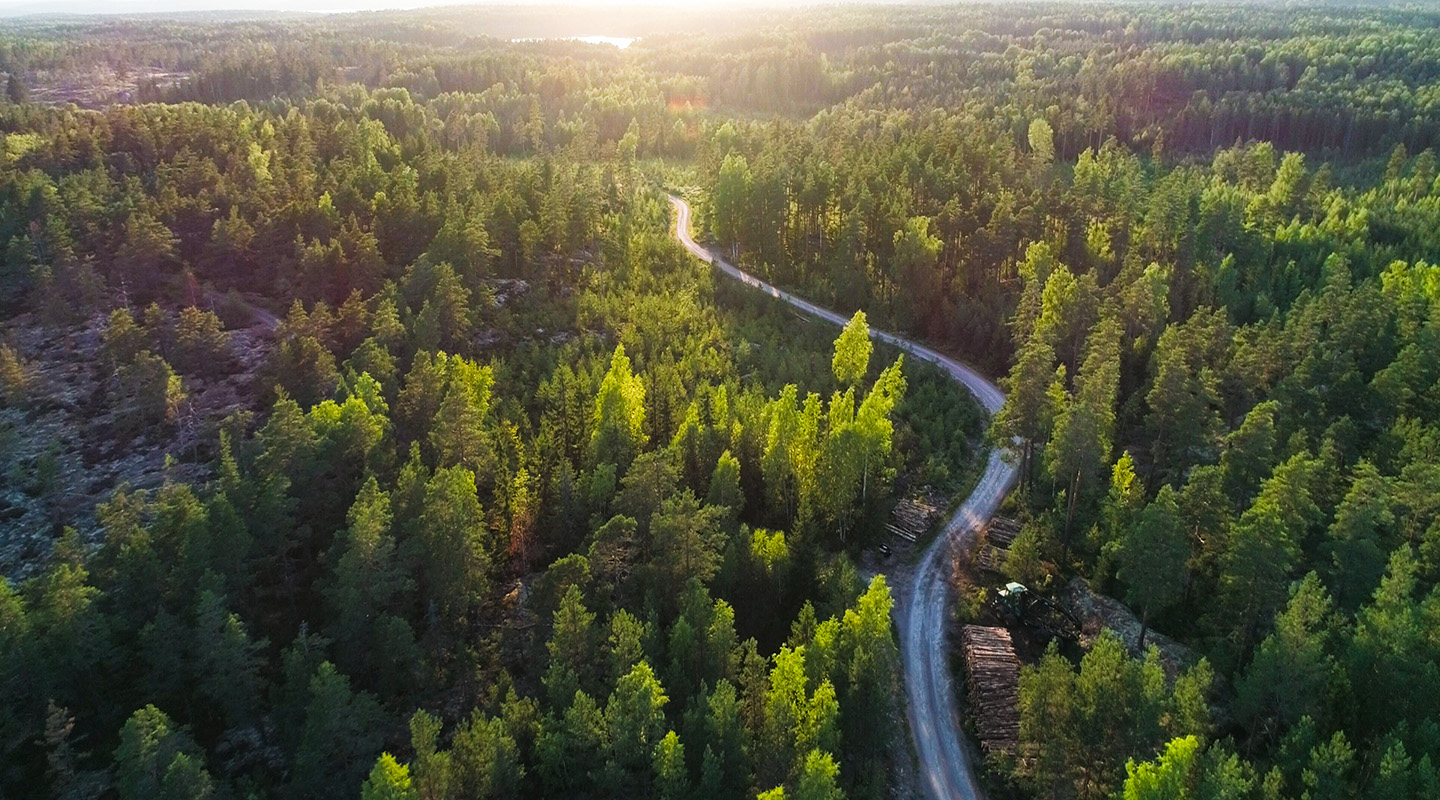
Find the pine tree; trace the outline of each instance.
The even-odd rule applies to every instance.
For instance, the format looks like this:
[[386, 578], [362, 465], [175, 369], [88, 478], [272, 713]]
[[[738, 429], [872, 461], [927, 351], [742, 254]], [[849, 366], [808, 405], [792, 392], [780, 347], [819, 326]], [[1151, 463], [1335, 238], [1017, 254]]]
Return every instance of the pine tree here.
[[14, 73], [8, 75], [6, 91], [7, 100], [13, 104], [22, 104], [28, 101], [28, 91], [21, 77]]
[[728, 247], [733, 255], [737, 253], [741, 244], [747, 243], [749, 230], [746, 223], [751, 211], [752, 177], [745, 157], [737, 153], [729, 153], [724, 157], [715, 185], [710, 206], [713, 218], [712, 227], [721, 243]]
[[1327, 535], [1331, 559], [1329, 584], [1334, 587], [1338, 604], [1345, 609], [1356, 609], [1379, 583], [1385, 568], [1386, 554], [1396, 544], [1392, 532], [1396, 520], [1392, 508], [1390, 483], [1371, 462], [1363, 461], [1356, 466], [1354, 478], [1343, 500], [1337, 509]]
[[595, 615], [586, 609], [579, 586], [571, 585], [554, 614], [552, 634], [546, 648], [550, 658], [545, 680], [552, 706], [563, 707], [582, 687], [590, 684], [594, 666]]
[[666, 597], [677, 597], [681, 588], [692, 578], [707, 584], [719, 570], [722, 535], [718, 526], [720, 511], [712, 506], [700, 506], [694, 495], [687, 490], [665, 501], [655, 515], [649, 527], [654, 550], [653, 561]]
[[445, 626], [461, 626], [489, 590], [489, 572], [493, 557], [488, 545], [489, 533], [477, 495], [474, 474], [462, 467], [456, 466], [437, 470], [426, 485], [420, 522], [421, 580], [422, 598], [430, 610], [426, 612], [434, 625], [443, 620]]
[[[126, 220], [123, 227], [123, 239], [115, 254], [120, 280], [129, 294], [142, 302], [151, 298], [159, 288], [167, 272], [178, 265], [178, 240], [171, 231], [149, 211], [139, 210], [132, 213]], [[16, 85], [12, 75], [11, 86]]]
[[665, 691], [647, 663], [642, 661], [618, 682], [607, 703], [604, 714], [608, 746], [605, 767], [605, 783], [615, 792], [645, 792], [649, 788], [652, 769], [651, 758], [654, 748], [663, 737], [665, 722], [663, 709], [669, 700]]
[[442, 726], [441, 721], [422, 709], [415, 712], [409, 721], [410, 743], [415, 756], [409, 767], [412, 777], [412, 785], [419, 800], [440, 800], [449, 796], [452, 777], [452, 761], [450, 752], [437, 750]]
[[1161, 335], [1154, 354], [1153, 381], [1145, 399], [1150, 412], [1146, 418], [1146, 428], [1152, 439], [1152, 456], [1157, 474], [1167, 476], [1197, 460], [1201, 448], [1207, 447], [1218, 424], [1215, 408], [1218, 404], [1214, 375], [1207, 369], [1192, 365], [1185, 333], [1181, 328], [1172, 326]]
[[383, 739], [383, 712], [375, 698], [368, 693], [352, 691], [349, 679], [327, 661], [321, 663], [309, 683], [304, 725], [295, 758], [291, 787], [297, 796], [320, 798], [339, 798], [352, 796], [355, 787], [363, 782]]
[[1127, 599], [1141, 611], [1141, 632], [1138, 646], [1142, 648], [1148, 623], [1153, 616], [1166, 610], [1178, 600], [1186, 582], [1186, 565], [1190, 555], [1189, 540], [1179, 517], [1173, 489], [1167, 485], [1162, 488], [1153, 502], [1139, 514], [1122, 541], [1118, 577], [1128, 585]]
[[1055, 350], [1039, 336], [1032, 336], [1018, 351], [1009, 374], [1001, 383], [1006, 395], [1006, 402], [994, 418], [988, 435], [995, 444], [1012, 452], [1019, 458], [1021, 489], [1030, 481], [1036, 447], [1045, 445], [1055, 411], [1048, 392], [1054, 373]]
[[1255, 489], [1274, 467], [1274, 449], [1276, 445], [1275, 416], [1280, 410], [1279, 402], [1269, 401], [1257, 405], [1249, 411], [1239, 427], [1226, 437], [1219, 464], [1225, 475], [1225, 492], [1240, 508], [1249, 502]]
[[198, 694], [219, 711], [222, 719], [231, 727], [246, 721], [257, 711], [255, 704], [264, 686], [260, 673], [263, 662], [262, 652], [268, 644], [264, 641], [252, 641], [240, 617], [226, 608], [224, 598], [212, 591], [201, 592], [195, 616], [195, 643], [192, 651], [197, 657], [195, 668], [199, 679]]
[[930, 232], [931, 218], [922, 216], [914, 216], [905, 220], [904, 225], [893, 234], [893, 280], [898, 287], [904, 287], [903, 297], [898, 291], [892, 291], [891, 302], [893, 316], [908, 328], [918, 318], [922, 320], [928, 319], [942, 296], [944, 289], [937, 265], [944, 243]]
[[381, 490], [372, 475], [362, 487], [347, 515], [348, 529], [338, 535], [332, 553], [332, 573], [322, 582], [321, 589], [333, 616], [331, 632], [345, 664], [360, 668], [380, 661], [372, 655], [372, 626], [385, 614], [399, 610], [405, 597], [413, 587], [398, 558], [392, 528], [393, 521], [389, 496]]
[[122, 800], [148, 800], [159, 797], [204, 798], [204, 793], [196, 793], [195, 787], [207, 785], [210, 780], [195, 757], [196, 747], [186, 732], [176, 727], [169, 717], [152, 704], [136, 711], [126, 722], [120, 733], [120, 742], [114, 756], [117, 793]]
[[503, 800], [514, 796], [525, 771], [519, 762], [518, 746], [503, 720], [489, 718], [477, 711], [456, 733], [450, 749], [452, 785], [457, 796], [485, 800]]
[[1107, 317], [1096, 325], [1089, 335], [1085, 361], [1076, 379], [1075, 391], [1059, 409], [1050, 443], [1045, 452], [1046, 466], [1055, 485], [1066, 485], [1067, 504], [1062, 562], [1067, 559], [1075, 514], [1083, 493], [1088, 493], [1098, 480], [1110, 458], [1115, 422], [1115, 409], [1120, 373], [1120, 326]]
[[489, 410], [494, 379], [489, 367], [480, 367], [465, 359], [454, 357], [449, 360], [446, 388], [430, 429], [429, 442], [440, 466], [461, 466], [476, 472], [489, 467], [490, 450], [485, 425]]
[[1313, 572], [1293, 586], [1288, 606], [1275, 618], [1275, 630], [1263, 640], [1236, 685], [1234, 712], [1249, 730], [1271, 736], [1281, 736], [1302, 717], [1316, 717], [1320, 714], [1327, 689], [1336, 676], [1336, 665], [1331, 650], [1335, 635], [1332, 603], [1329, 594]]
[[554, 796], [575, 796], [594, 784], [594, 776], [599, 775], [606, 764], [603, 751], [607, 737], [606, 716], [592, 699], [583, 692], [577, 692], [561, 718], [545, 727], [536, 745], [539, 772], [548, 793]]
[[655, 776], [655, 794], [658, 800], [680, 800], [691, 797], [691, 788], [685, 762], [685, 749], [677, 734], [672, 729], [656, 746], [653, 760]]
[[645, 389], [642, 379], [632, 374], [630, 362], [622, 345], [617, 345], [596, 399], [590, 445], [591, 461], [597, 464], [607, 463], [614, 464], [622, 470], [626, 469], [645, 444]]

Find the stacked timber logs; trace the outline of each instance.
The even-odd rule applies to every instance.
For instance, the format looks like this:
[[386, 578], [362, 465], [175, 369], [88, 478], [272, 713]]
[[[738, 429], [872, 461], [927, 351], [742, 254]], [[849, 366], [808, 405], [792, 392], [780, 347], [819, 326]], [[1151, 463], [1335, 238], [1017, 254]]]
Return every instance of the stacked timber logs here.
[[969, 704], [981, 745], [988, 752], [1005, 752], [1013, 750], [1017, 743], [1019, 726], [1018, 697], [1020, 665], [1009, 633], [1005, 628], [970, 625], [961, 630], [961, 643], [967, 678]]
[[1018, 521], [1007, 517], [995, 516], [988, 524], [986, 530], [986, 538], [989, 544], [1002, 549], [1009, 549], [1020, 532], [1022, 527]]
[[1004, 562], [1007, 551], [987, 545], [983, 545], [978, 548], [974, 563], [980, 570], [997, 574], [1003, 573]]
[[987, 525], [983, 532], [980, 545], [977, 549], [975, 564], [982, 570], [998, 574], [1002, 573], [1008, 550], [1021, 529], [1021, 525], [1012, 519], [996, 515]]
[[924, 496], [905, 498], [898, 502], [893, 512], [891, 521], [886, 525], [887, 530], [892, 534], [913, 543], [927, 531], [934, 520], [941, 511]]

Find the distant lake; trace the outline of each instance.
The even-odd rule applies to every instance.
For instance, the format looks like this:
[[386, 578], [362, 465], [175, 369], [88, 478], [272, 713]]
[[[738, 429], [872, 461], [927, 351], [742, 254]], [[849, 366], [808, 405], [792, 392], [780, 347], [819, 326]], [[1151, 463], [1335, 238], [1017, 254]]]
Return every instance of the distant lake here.
[[620, 49], [626, 48], [637, 39], [633, 37], [617, 37], [593, 35], [583, 36], [553, 37], [523, 37], [511, 39], [512, 42], [526, 42], [555, 40], [570, 41], [578, 41], [591, 44], [605, 44], [614, 46]]

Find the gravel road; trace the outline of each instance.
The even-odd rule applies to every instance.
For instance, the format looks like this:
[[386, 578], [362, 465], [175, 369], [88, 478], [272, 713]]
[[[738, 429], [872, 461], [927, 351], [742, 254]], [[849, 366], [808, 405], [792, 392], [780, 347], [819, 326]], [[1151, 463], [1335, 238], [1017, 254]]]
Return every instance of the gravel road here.
[[[922, 781], [927, 795], [935, 800], [983, 798], [961, 729], [960, 716], [947, 662], [946, 632], [949, 555], [952, 548], [972, 548], [980, 528], [992, 516], [1016, 479], [1015, 467], [1005, 462], [998, 451], [991, 451], [984, 475], [922, 556], [909, 587], [895, 587], [907, 702], [907, 715], [918, 754]], [[673, 195], [669, 198], [676, 211], [676, 236], [688, 251], [735, 279], [783, 301], [808, 314], [842, 327], [848, 318], [772, 286], [729, 263], [694, 241], [690, 232], [691, 209], [685, 201]], [[871, 336], [939, 367], [968, 389], [989, 414], [997, 413], [1005, 401], [1000, 389], [980, 373], [952, 358], [894, 334], [872, 329]]]

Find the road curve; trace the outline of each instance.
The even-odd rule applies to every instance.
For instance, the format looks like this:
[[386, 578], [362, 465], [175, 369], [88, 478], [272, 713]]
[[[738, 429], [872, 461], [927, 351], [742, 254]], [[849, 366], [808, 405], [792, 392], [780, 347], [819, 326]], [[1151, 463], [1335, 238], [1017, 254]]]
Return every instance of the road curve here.
[[[1004, 461], [998, 451], [990, 451], [985, 472], [972, 491], [924, 553], [916, 569], [909, 593], [901, 593], [898, 611], [907, 700], [907, 715], [918, 753], [923, 784], [927, 795], [935, 800], [983, 798], [965, 745], [947, 659], [945, 642], [949, 557], [952, 548], [971, 548], [980, 527], [993, 515], [1015, 481], [1016, 469]], [[690, 224], [691, 209], [685, 201], [673, 195], [669, 198], [676, 211], [676, 236], [687, 250], [730, 276], [818, 318], [843, 327], [849, 319], [772, 286], [726, 262], [692, 240]], [[954, 359], [898, 336], [871, 328], [871, 336], [938, 366], [970, 391], [986, 411], [993, 416], [1005, 402], [1002, 392], [981, 374]]]

